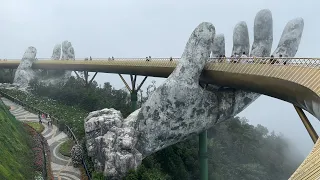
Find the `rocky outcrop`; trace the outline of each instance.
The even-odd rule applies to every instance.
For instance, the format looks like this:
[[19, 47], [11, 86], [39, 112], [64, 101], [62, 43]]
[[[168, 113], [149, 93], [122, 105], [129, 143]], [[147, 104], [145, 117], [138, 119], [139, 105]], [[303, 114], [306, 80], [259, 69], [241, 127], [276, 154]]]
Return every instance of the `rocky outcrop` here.
[[137, 167], [142, 161], [142, 155], [133, 147], [136, 143], [134, 124], [136, 121], [137, 114], [139, 111], [133, 113], [124, 121], [121, 112], [111, 108], [112, 109], [105, 109], [98, 111], [91, 112], [86, 119], [85, 127], [86, 131], [87, 145], [88, 155], [94, 157], [95, 157], [94, 161], [96, 169], [106, 173], [111, 177], [119, 177], [119, 175], [124, 174], [131, 168]]
[[225, 55], [225, 38], [223, 34], [219, 34], [215, 36], [214, 41], [213, 47], [212, 50], [212, 57], [220, 57], [220, 55]]
[[24, 54], [20, 64], [17, 69], [15, 73], [14, 81], [13, 82], [20, 85], [21, 88], [26, 88], [31, 80], [36, 76], [36, 73], [31, 68], [33, 63], [36, 62], [36, 57], [37, 51], [35, 47], [28, 47]]
[[[216, 88], [206, 90], [199, 86], [199, 77], [212, 49], [213, 42], [215, 34], [215, 29], [213, 25], [209, 23], [201, 23], [194, 31], [190, 37], [181, 59], [173, 72], [162, 85], [157, 88], [142, 107], [134, 112], [128, 117], [124, 119], [119, 111], [112, 109], [106, 109], [92, 112], [85, 120], [85, 129], [89, 156], [92, 156], [97, 169], [103, 171], [105, 175], [115, 179], [120, 179], [129, 169], [136, 168], [141, 162], [143, 158], [155, 152], [185, 139], [192, 134], [197, 134], [213, 126], [217, 123], [230, 118], [240, 112], [245, 108], [259, 96], [259, 94], [233, 89], [223, 89], [218, 91]], [[244, 23], [240, 23], [234, 30], [234, 51], [239, 52], [245, 51], [249, 55], [249, 40], [247, 28]], [[271, 30], [262, 32], [259, 37], [254, 36], [256, 44], [264, 47], [255, 47], [254, 55], [269, 56], [268, 52], [272, 51], [270, 45], [269, 47]], [[298, 49], [298, 44], [292, 42], [290, 46], [281, 45], [280, 47]], [[299, 33], [293, 33], [288, 40], [300, 39]], [[287, 56], [294, 56], [293, 51], [289, 49], [285, 51]], [[258, 16], [270, 15], [267, 13], [258, 13]], [[265, 20], [272, 24], [272, 18]], [[261, 21], [263, 18], [258, 17], [255, 21]], [[297, 27], [301, 32], [303, 28]], [[266, 48], [266, 50], [257, 50]], [[262, 24], [258, 22], [254, 24]]]

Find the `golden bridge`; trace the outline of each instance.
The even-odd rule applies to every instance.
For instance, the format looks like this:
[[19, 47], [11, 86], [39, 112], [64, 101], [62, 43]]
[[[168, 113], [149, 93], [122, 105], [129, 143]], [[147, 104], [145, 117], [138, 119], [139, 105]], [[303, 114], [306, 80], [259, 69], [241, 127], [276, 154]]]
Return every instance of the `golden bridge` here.
[[[224, 59], [210, 58], [201, 75], [200, 82], [210, 84], [226, 87], [241, 89], [262, 94], [283, 100], [293, 104], [315, 145], [313, 149], [308, 156], [290, 178], [290, 180], [298, 180], [305, 179], [312, 180], [320, 178], [320, 142], [317, 134], [308, 120], [302, 109], [307, 111], [320, 120], [320, 58], [276, 58], [272, 59], [263, 57], [255, 58], [242, 58], [234, 59], [230, 62], [230, 58]], [[60, 70], [65, 70], [95, 72], [114, 73], [119, 74], [141, 75], [155, 77], [167, 77], [173, 72], [180, 58], [153, 58], [148, 61], [144, 58], [129, 58], [99, 59], [95, 58], [92, 60], [60, 60], [40, 59], [31, 65], [33, 69]], [[21, 60], [0, 60], [0, 68], [15, 69], [19, 66]]]

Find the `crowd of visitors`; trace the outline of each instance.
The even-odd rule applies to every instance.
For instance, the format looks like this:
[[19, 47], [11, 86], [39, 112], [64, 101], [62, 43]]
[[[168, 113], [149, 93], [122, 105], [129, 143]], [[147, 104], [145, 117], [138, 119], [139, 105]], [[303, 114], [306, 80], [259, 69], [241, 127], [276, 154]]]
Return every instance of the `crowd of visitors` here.
[[[257, 62], [258, 59], [259, 61], [259, 63], [266, 64], [282, 64], [286, 65], [288, 60], [284, 59], [282, 59], [282, 55], [280, 54], [279, 53], [279, 58], [275, 58], [273, 54], [269, 57], [262, 58], [256, 59], [253, 55], [252, 57], [248, 56], [247, 56], [246, 52], [242, 52], [242, 54], [240, 53], [234, 53], [231, 57], [227, 57], [224, 55], [220, 55], [217, 57], [211, 58], [215, 60], [212, 62], [221, 62], [240, 63], [253, 63]], [[151, 56], [148, 56], [145, 58], [147, 62], [152, 60]], [[113, 56], [108, 58], [108, 61], [112, 61], [116, 59]], [[85, 58], [85, 61], [92, 61], [92, 57], [90, 56], [89, 58]], [[171, 57], [170, 56], [169, 61], [173, 61], [173, 58]]]
[[[244, 51], [241, 56], [239, 54], [235, 53], [229, 58], [228, 58], [224, 55], [219, 55], [215, 61], [220, 62], [240, 63], [254, 63], [258, 61], [256, 60], [254, 56], [252, 57], [248, 57]], [[287, 60], [285, 59], [286, 60], [281, 59], [282, 57], [282, 55], [280, 53], [279, 58], [275, 58], [274, 55], [271, 55], [269, 59], [268, 57], [263, 58], [259, 58], [259, 63], [264, 64], [282, 64], [286, 65], [287, 64]]]
[[51, 125], [52, 127], [52, 121], [51, 116], [48, 114], [42, 113], [40, 112], [38, 113], [39, 123], [42, 124], [42, 120], [44, 119], [48, 121], [47, 124], [48, 122], [48, 126], [50, 126]]

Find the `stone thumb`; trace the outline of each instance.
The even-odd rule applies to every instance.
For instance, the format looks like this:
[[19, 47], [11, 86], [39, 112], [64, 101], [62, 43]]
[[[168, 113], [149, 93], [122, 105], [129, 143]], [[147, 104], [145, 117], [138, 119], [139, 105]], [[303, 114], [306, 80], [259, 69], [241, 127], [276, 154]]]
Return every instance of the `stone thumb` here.
[[215, 28], [212, 24], [207, 22], [203, 22], [194, 30], [189, 39], [187, 43], [183, 54], [177, 66], [173, 72], [168, 79], [182, 80], [190, 85], [195, 83], [198, 84], [199, 78], [204, 67], [206, 62], [208, 61], [210, 56], [211, 50], [213, 46], [213, 42], [215, 35]]
[[28, 47], [23, 56], [21, 62], [19, 66], [22, 69], [31, 69], [33, 63], [37, 61], [36, 57], [37, 53], [37, 49], [35, 47], [29, 46], [31, 47]]

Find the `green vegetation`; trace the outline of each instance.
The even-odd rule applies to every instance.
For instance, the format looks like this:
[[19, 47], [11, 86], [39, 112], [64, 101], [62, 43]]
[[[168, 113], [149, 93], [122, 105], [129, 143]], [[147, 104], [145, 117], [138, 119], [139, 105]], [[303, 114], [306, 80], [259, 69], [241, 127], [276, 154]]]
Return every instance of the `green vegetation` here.
[[7, 69], [0, 69], [0, 82], [3, 83], [11, 83], [13, 82], [13, 78], [15, 73], [15, 70]]
[[41, 132], [46, 128], [41, 124], [40, 124], [37, 122], [27, 122], [27, 124], [31, 126], [33, 128], [39, 133], [43, 133]]
[[73, 146], [75, 145], [73, 141], [73, 140], [70, 139], [61, 144], [61, 146], [59, 148], [59, 152], [63, 155], [69, 157], [71, 157], [70, 151]]
[[[277, 135], [273, 132], [269, 133], [268, 129], [260, 125], [256, 126], [249, 125], [245, 118], [234, 117], [208, 130], [209, 175], [209, 179], [228, 180], [264, 180], [287, 179], [294, 171], [302, 161], [303, 157], [299, 155], [289, 156], [287, 153], [289, 149], [294, 149], [294, 147], [289, 146], [281, 135]], [[125, 116], [129, 114], [130, 110], [130, 105], [128, 99], [128, 94], [122, 90], [115, 90], [109, 83], [105, 83], [103, 87], [98, 87], [96, 81], [87, 88], [83, 86], [82, 79], [71, 78], [65, 86], [51, 86], [45, 87], [36, 80], [30, 84], [34, 95], [27, 95], [22, 92], [11, 90], [5, 92], [38, 108], [43, 109], [65, 121], [75, 132], [78, 139], [83, 139], [84, 135], [83, 122], [83, 118], [86, 117], [88, 112], [99, 109], [113, 107], [123, 112]], [[186, 140], [176, 144], [157, 152], [143, 160], [142, 165], [135, 171], [131, 170], [124, 179], [129, 180], [199, 180], [198, 142], [198, 136], [193, 136]], [[89, 157], [85, 157], [91, 171], [93, 167]], [[101, 173], [95, 172], [92, 175], [97, 179], [101, 179]], [[86, 154], [85, 146], [83, 145], [85, 153]]]
[[33, 179], [34, 175], [34, 171], [33, 166], [29, 165], [33, 163], [33, 157], [32, 146], [31, 144], [32, 140], [28, 134], [22, 123], [18, 121], [12, 116], [8, 110], [7, 105], [6, 107], [0, 99], [0, 179], [12, 179], [16, 180]]

